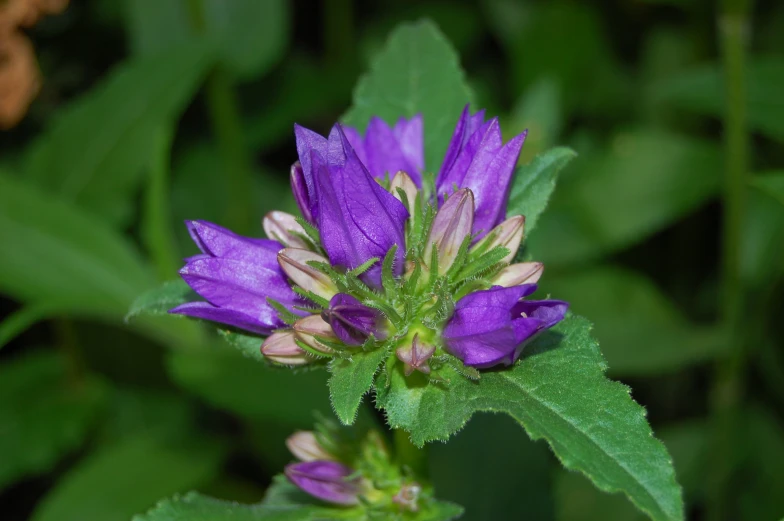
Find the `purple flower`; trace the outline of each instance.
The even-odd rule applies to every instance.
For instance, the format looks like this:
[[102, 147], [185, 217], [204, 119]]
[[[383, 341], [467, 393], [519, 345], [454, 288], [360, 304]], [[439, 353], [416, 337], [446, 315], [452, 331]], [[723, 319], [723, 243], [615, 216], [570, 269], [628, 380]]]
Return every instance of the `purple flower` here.
[[346, 505], [356, 504], [361, 491], [360, 478], [349, 478], [355, 472], [350, 468], [340, 463], [333, 461], [316, 460], [291, 464], [286, 467], [284, 472], [287, 478], [300, 489], [313, 496], [328, 502]]
[[[322, 244], [332, 265], [352, 269], [375, 257], [382, 259], [393, 245], [398, 245], [394, 266], [395, 275], [402, 273], [405, 256], [405, 240], [404, 229], [408, 212], [402, 203], [379, 185], [370, 175], [357, 156], [340, 127], [335, 125], [327, 142], [320, 142], [299, 128], [298, 145], [306, 180], [308, 169], [311, 173], [316, 198], [311, 197], [311, 212], [315, 217]], [[362, 275], [362, 280], [374, 287], [381, 287], [381, 261]], [[300, 133], [317, 145], [307, 151], [301, 143]], [[307, 166], [302, 154], [310, 156]]]
[[343, 129], [350, 143], [360, 160], [367, 168], [372, 176], [379, 179], [383, 178], [387, 173], [391, 179], [398, 171], [404, 171], [409, 175], [418, 187], [422, 187], [421, 178], [421, 173], [424, 167], [423, 125], [421, 115], [417, 115], [409, 120], [401, 117], [392, 129], [383, 119], [376, 117], [371, 118], [364, 137], [354, 128], [344, 126]]
[[330, 325], [334, 333], [340, 341], [348, 345], [362, 345], [369, 335], [373, 334], [378, 339], [386, 338], [384, 319], [383, 315], [377, 310], [364, 305], [357, 299], [350, 295], [343, 293], [338, 293], [330, 301], [329, 309], [323, 312], [323, 317]]
[[436, 189], [440, 198], [452, 192], [454, 187], [471, 189], [475, 197], [476, 207], [473, 231], [481, 238], [504, 220], [511, 184], [511, 180], [525, 137], [525, 133], [514, 138], [504, 146], [497, 117], [485, 122], [483, 110], [472, 116], [467, 105], [457, 124], [436, 181]]
[[179, 272], [190, 287], [207, 301], [187, 303], [174, 308], [170, 312], [222, 323], [261, 334], [267, 334], [285, 325], [267, 301], [267, 297], [273, 298], [297, 314], [303, 313], [292, 308], [294, 304], [302, 305], [302, 301], [291, 289], [278, 263], [277, 255], [282, 246], [276, 241], [243, 237], [214, 224], [204, 221], [187, 221], [187, 226], [194, 241], [203, 253], [186, 259], [186, 264]]
[[520, 299], [534, 292], [537, 287], [534, 283], [505, 288], [497, 287], [469, 294], [456, 303], [454, 314], [447, 323], [442, 335], [446, 348], [466, 365], [478, 368], [487, 368], [499, 364], [510, 365], [516, 361], [527, 342], [540, 332], [552, 326], [564, 318], [568, 306], [566, 302], [554, 300], [526, 301]]

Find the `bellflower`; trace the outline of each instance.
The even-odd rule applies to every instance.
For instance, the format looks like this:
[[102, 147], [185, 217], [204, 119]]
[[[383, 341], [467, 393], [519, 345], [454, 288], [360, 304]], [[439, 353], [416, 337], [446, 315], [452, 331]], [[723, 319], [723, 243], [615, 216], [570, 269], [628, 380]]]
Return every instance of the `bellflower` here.
[[442, 198], [453, 191], [453, 187], [471, 189], [476, 199], [476, 206], [473, 232], [480, 238], [505, 219], [506, 207], [510, 191], [512, 175], [520, 154], [525, 137], [525, 133], [513, 138], [504, 146], [497, 117], [485, 122], [483, 110], [472, 116], [466, 106], [459, 120], [436, 180], [437, 194]]
[[307, 493], [315, 497], [331, 503], [346, 505], [356, 504], [361, 490], [360, 479], [350, 477], [355, 473], [351, 468], [335, 461], [326, 461], [319, 460], [291, 464], [285, 467], [284, 473], [293, 484]]
[[303, 303], [290, 287], [276, 257], [282, 245], [276, 241], [243, 237], [221, 227], [204, 221], [188, 221], [187, 226], [192, 238], [203, 253], [186, 259], [186, 265], [179, 271], [182, 277], [205, 301], [187, 303], [174, 308], [170, 312], [223, 323], [265, 335], [285, 325], [266, 298], [274, 298], [293, 313], [300, 313], [293, 306]]
[[463, 361], [465, 365], [478, 368], [485, 368], [500, 364], [511, 365], [520, 355], [525, 344], [540, 332], [550, 327], [564, 318], [568, 306], [565, 302], [552, 300], [540, 301], [525, 301], [520, 299], [536, 291], [536, 284], [526, 284], [507, 288], [497, 287], [472, 293], [459, 300], [456, 304], [454, 314], [447, 323], [443, 332], [443, 337], [447, 350]]
[[[524, 215], [506, 215], [509, 186], [525, 135], [519, 135], [504, 145], [497, 119], [486, 120], [482, 110], [472, 116], [466, 107], [458, 121], [435, 184], [424, 181], [423, 118], [402, 119], [392, 126], [375, 117], [364, 132], [336, 124], [326, 137], [300, 126], [294, 126], [298, 159], [291, 168], [291, 187], [302, 216], [271, 211], [262, 222], [269, 240], [242, 237], [211, 223], [189, 221], [190, 233], [203, 254], [187, 259], [180, 275], [206, 301], [189, 303], [170, 310], [270, 336], [262, 344], [262, 352], [269, 361], [283, 365], [325, 364], [334, 358], [352, 361], [355, 353], [382, 350], [387, 356], [384, 368], [398, 367], [404, 377], [444, 381], [454, 376], [455, 363], [480, 369], [513, 364], [531, 339], [564, 318], [568, 305], [559, 300], [528, 300], [544, 270], [539, 262], [512, 263], [524, 238]], [[343, 478], [351, 473], [339, 463], [328, 465], [313, 461], [311, 466], [292, 468], [290, 479], [306, 491], [321, 498], [357, 497]]]

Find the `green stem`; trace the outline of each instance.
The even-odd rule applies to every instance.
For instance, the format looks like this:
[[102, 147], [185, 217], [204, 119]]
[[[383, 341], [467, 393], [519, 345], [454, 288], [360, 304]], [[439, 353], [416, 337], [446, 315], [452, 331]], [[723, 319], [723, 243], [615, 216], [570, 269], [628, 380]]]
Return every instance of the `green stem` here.
[[401, 429], [395, 429], [393, 432], [396, 456], [399, 464], [407, 467], [420, 479], [425, 481], [428, 477], [427, 452], [424, 446], [421, 450], [411, 442], [410, 435], [405, 431]]
[[180, 264], [179, 260], [180, 256], [176, 253], [176, 240], [171, 225], [169, 203], [169, 187], [171, 146], [174, 132], [172, 128], [167, 126], [160, 129], [156, 141], [156, 148], [153, 158], [153, 163], [150, 167], [150, 176], [145, 195], [144, 212], [141, 227], [142, 238], [158, 272], [160, 280], [169, 280], [174, 277]]
[[723, 296], [722, 318], [727, 328], [731, 343], [730, 355], [718, 363], [711, 398], [715, 436], [713, 453], [715, 460], [708, 518], [715, 521], [727, 518], [731, 511], [729, 487], [737, 462], [738, 428], [742, 421], [740, 417], [747, 360], [746, 343], [743, 327], [744, 291], [741, 278], [740, 261], [742, 231], [745, 215], [749, 151], [749, 141], [746, 117], [745, 57], [748, 31], [750, 2], [745, 0], [724, 0], [718, 23], [725, 77], [727, 102], [724, 120], [726, 170], [723, 206], [723, 240], [722, 261]]
[[[239, 105], [230, 75], [219, 63], [208, 76], [206, 84], [206, 99], [212, 125], [223, 160], [230, 200], [226, 216], [226, 225], [240, 233], [249, 232], [253, 211], [253, 202], [252, 159], [246, 147], [241, 121]], [[188, 4], [193, 28], [202, 33], [206, 32], [206, 17], [202, 0], [189, 0]]]

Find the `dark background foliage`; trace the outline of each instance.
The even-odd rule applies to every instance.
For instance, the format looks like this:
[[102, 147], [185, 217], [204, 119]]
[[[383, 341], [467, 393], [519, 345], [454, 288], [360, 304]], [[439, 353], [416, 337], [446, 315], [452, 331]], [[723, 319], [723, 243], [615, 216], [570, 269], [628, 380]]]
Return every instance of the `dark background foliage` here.
[[[264, 369], [233, 353], [204, 346], [199, 326], [175, 320], [122, 321], [132, 299], [157, 282], [175, 278], [180, 258], [195, 251], [181, 223], [186, 218], [207, 219], [259, 236], [261, 215], [274, 208], [292, 210], [287, 178], [294, 155], [293, 122], [324, 132], [350, 105], [352, 87], [396, 23], [428, 17], [437, 23], [459, 53], [480, 107], [500, 116], [506, 138], [529, 128], [521, 162], [554, 145], [568, 145], [580, 154], [561, 175], [555, 195], [525, 247], [547, 266], [542, 288], [593, 322], [612, 377], [627, 383], [672, 454], [692, 519], [779, 519], [784, 512], [784, 406], [783, 303], [784, 198], [775, 176], [784, 174], [784, 3], [768, 0], [749, 6], [745, 70], [746, 101], [728, 96], [721, 50], [731, 44], [725, 24], [736, 23], [735, 6], [695, 0], [533, 1], [421, 1], [83, 0], [23, 31], [33, 42], [43, 83], [24, 120], [2, 134], [0, 165], [0, 314], [0, 460], [0, 509], [3, 519], [122, 521], [176, 492], [195, 489], [217, 497], [254, 503], [289, 458], [282, 441], [294, 430], [311, 426], [315, 411], [331, 415], [322, 373], [296, 375]], [[603, 494], [581, 476], [562, 470], [542, 442], [534, 443], [506, 416], [480, 415], [448, 443], [430, 447], [431, 474], [439, 495], [467, 507], [466, 519], [627, 520], [644, 518], [623, 497]], [[725, 174], [739, 155], [727, 142], [727, 117], [745, 107], [749, 178], [758, 180], [741, 186], [745, 202], [737, 244], [737, 282], [722, 276], [723, 210], [739, 189], [723, 190]]]

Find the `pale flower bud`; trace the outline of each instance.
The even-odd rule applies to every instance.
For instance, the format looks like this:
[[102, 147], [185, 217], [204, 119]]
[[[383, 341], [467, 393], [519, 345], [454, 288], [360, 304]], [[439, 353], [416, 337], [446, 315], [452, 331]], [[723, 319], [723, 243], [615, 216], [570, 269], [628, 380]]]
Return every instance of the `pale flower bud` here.
[[264, 231], [268, 238], [279, 242], [285, 247], [289, 247], [305, 249], [309, 249], [311, 245], [301, 236], [306, 236], [306, 232], [293, 215], [280, 211], [273, 211], [264, 216], [262, 224]]
[[261, 347], [261, 353], [270, 360], [280, 364], [292, 366], [299, 365], [304, 365], [314, 361], [295, 343], [295, 334], [291, 331], [283, 331], [274, 333], [265, 339]]
[[433, 248], [437, 248], [438, 256], [438, 268], [439, 274], [445, 274], [452, 265], [465, 238], [471, 235], [474, 217], [474, 195], [469, 189], [461, 189], [450, 196], [437, 212], [433, 221], [424, 254], [425, 265], [431, 261]]
[[523, 239], [525, 218], [520, 215], [509, 218], [491, 230], [489, 234], [475, 244], [471, 249], [471, 251], [481, 250], [486, 252], [500, 246], [508, 249], [510, 253], [502, 259], [502, 262], [511, 262], [516, 254]]
[[404, 202], [398, 192], [398, 188], [402, 189], [407, 198], [407, 208], [410, 215], [413, 215], [415, 202], [418, 192], [417, 186], [409, 175], [402, 171], [398, 171], [392, 179], [390, 183], [389, 192], [396, 198], [402, 202]]
[[310, 315], [296, 321], [292, 326], [298, 339], [308, 346], [320, 352], [327, 354], [332, 353], [332, 350], [318, 341], [316, 337], [323, 338], [337, 342], [338, 340], [329, 324], [319, 315]]
[[314, 433], [310, 431], [298, 431], [287, 438], [286, 445], [292, 454], [299, 460], [304, 462], [322, 460], [332, 460], [335, 458], [320, 445]]
[[308, 250], [293, 248], [285, 248], [278, 253], [278, 260], [280, 265], [283, 270], [293, 282], [302, 288], [326, 299], [329, 299], [337, 293], [338, 289], [332, 280], [325, 274], [306, 263], [313, 261], [329, 264], [328, 260], [322, 256]]
[[544, 265], [540, 262], [527, 262], [521, 263], [511, 264], [500, 271], [491, 281], [492, 285], [497, 286], [510, 287], [525, 284], [534, 284], [539, 280], [543, 272]]

